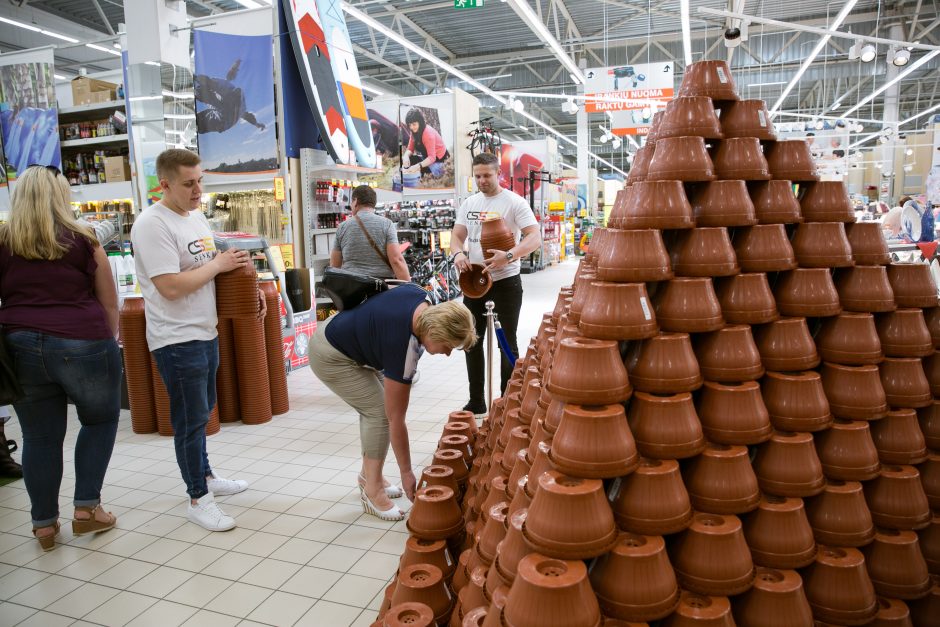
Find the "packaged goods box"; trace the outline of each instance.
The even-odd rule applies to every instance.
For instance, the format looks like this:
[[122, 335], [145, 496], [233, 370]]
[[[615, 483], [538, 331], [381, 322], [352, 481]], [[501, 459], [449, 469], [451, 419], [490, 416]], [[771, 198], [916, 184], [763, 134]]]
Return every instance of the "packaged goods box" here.
[[104, 157], [105, 180], [108, 182], [129, 181], [131, 176], [128, 158], [124, 156], [117, 156], [113, 157]]
[[71, 81], [71, 86], [73, 98], [73, 105], [79, 105], [108, 102], [116, 99], [116, 92], [118, 85], [110, 82], [84, 77], [77, 77]]

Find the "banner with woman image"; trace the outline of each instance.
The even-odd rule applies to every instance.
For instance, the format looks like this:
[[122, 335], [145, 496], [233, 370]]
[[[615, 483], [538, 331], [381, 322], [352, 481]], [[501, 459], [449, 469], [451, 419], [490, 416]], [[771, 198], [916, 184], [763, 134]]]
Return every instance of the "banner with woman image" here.
[[448, 94], [401, 99], [398, 117], [405, 129], [405, 135], [402, 139], [402, 155], [400, 177], [403, 193], [418, 193], [432, 191], [453, 191], [455, 186], [454, 165], [455, 134], [454, 125], [453, 96]]

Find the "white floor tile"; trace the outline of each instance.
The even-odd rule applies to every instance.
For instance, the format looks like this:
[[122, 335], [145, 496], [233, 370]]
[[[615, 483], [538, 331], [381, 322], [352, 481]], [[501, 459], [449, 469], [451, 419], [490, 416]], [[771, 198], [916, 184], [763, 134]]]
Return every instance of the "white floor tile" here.
[[81, 618], [117, 595], [119, 591], [111, 588], [91, 583], [86, 583], [47, 607], [47, 611], [77, 618]]
[[28, 618], [18, 624], [18, 627], [65, 627], [71, 625], [75, 622], [74, 618], [43, 611], [40, 611], [33, 614]]
[[131, 585], [127, 589], [132, 592], [148, 595], [159, 598], [163, 598], [193, 576], [192, 572], [164, 566], [160, 566]]
[[292, 577], [301, 567], [300, 565], [288, 562], [271, 559], [265, 559], [238, 580], [243, 583], [274, 589], [278, 588]]
[[55, 602], [83, 585], [83, 581], [62, 577], [55, 574], [40, 581], [9, 598], [10, 602], [38, 609], [42, 609]]
[[10, 603], [0, 603], [0, 627], [12, 627], [22, 622], [38, 611], [34, 608], [31, 608], [26, 606]]
[[125, 625], [140, 615], [156, 603], [158, 599], [138, 594], [127, 592], [122, 592], [96, 608], [84, 617], [84, 620], [103, 625], [119, 627]]
[[165, 564], [171, 567], [194, 572], [200, 572], [209, 565], [223, 556], [226, 551], [212, 547], [192, 545]]
[[323, 596], [323, 600], [364, 608], [368, 605], [372, 598], [386, 587], [386, 581], [357, 575], [346, 574]]
[[241, 620], [236, 617], [209, 611], [201, 610], [188, 619], [183, 625], [186, 627], [235, 627]]
[[258, 556], [235, 552], [228, 552], [210, 565], [203, 569], [202, 574], [207, 576], [218, 577], [235, 581], [239, 579], [261, 562], [263, 558]]
[[324, 627], [328, 625], [332, 627], [349, 627], [362, 611], [358, 608], [322, 600], [317, 602], [296, 624], [299, 627]]
[[126, 559], [107, 571], [96, 577], [92, 581], [97, 584], [119, 589], [126, 589], [155, 570], [158, 566], [153, 563], [141, 561], [134, 559]]
[[243, 618], [245, 618], [267, 598], [273, 592], [269, 589], [236, 582], [214, 598], [206, 605], [205, 609]]
[[300, 619], [314, 604], [316, 600], [303, 596], [290, 594], [277, 591], [270, 596], [249, 615], [249, 619], [272, 625], [292, 625]]
[[182, 584], [172, 592], [164, 597], [167, 600], [199, 608], [203, 607], [232, 584], [231, 581], [220, 578], [197, 574]]
[[197, 612], [196, 608], [163, 600], [160, 600], [128, 623], [128, 627], [177, 627], [182, 624]]

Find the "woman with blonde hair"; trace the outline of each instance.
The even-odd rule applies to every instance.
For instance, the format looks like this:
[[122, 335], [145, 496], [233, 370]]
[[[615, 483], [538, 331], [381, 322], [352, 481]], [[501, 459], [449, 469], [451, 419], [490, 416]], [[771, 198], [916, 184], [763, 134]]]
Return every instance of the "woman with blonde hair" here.
[[[453, 349], [467, 350], [478, 341], [472, 314], [462, 303], [450, 302], [431, 306], [426, 291], [413, 284], [405, 284], [372, 297], [353, 309], [340, 312], [319, 326], [310, 344], [310, 366], [318, 378], [332, 391], [359, 412], [362, 470], [359, 477], [360, 497], [364, 511], [387, 521], [402, 520], [405, 513], [390, 500], [404, 495], [413, 500], [417, 482], [411, 464], [409, 439], [405, 419], [418, 360], [423, 353], [450, 355]], [[390, 444], [399, 466], [402, 488], [392, 485], [383, 478], [383, 468]]]
[[118, 329], [117, 295], [108, 259], [91, 230], [77, 222], [71, 213], [68, 187], [61, 184], [59, 170], [51, 166], [30, 166], [18, 177], [13, 190], [9, 223], [0, 226], [0, 322], [5, 343], [25, 395], [13, 405], [23, 432], [23, 475], [30, 499], [33, 531], [44, 551], [53, 549], [59, 526], [58, 496], [63, 472], [63, 444], [67, 428], [67, 403], [74, 403], [81, 426], [74, 448], [75, 476], [73, 530], [74, 535], [104, 531], [115, 526], [117, 518], [101, 508], [100, 493], [113, 448], [120, 410], [121, 356], [115, 339]]

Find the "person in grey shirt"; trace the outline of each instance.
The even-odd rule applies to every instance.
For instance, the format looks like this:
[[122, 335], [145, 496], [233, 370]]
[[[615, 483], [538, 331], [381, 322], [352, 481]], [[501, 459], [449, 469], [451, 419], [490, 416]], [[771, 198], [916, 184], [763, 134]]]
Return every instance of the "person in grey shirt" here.
[[380, 278], [397, 279], [410, 282], [410, 273], [400, 250], [395, 224], [386, 218], [375, 214], [376, 193], [369, 185], [360, 185], [353, 190], [350, 202], [353, 218], [342, 223], [337, 231], [330, 259], [330, 266]]

